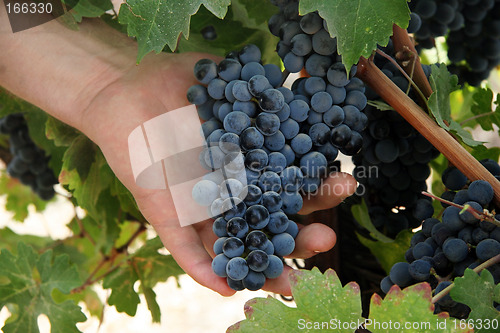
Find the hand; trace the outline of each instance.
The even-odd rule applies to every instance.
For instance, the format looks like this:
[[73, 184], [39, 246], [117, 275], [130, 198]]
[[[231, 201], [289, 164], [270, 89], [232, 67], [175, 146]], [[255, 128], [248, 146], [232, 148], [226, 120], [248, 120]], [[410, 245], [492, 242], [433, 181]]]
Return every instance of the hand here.
[[[208, 221], [185, 227], [180, 227], [169, 190], [150, 190], [138, 187], [133, 179], [128, 154], [127, 138], [132, 129], [149, 119], [161, 114], [187, 105], [186, 91], [195, 81], [193, 74], [193, 66], [199, 59], [211, 56], [199, 54], [162, 54], [147, 56], [139, 66], [132, 68], [118, 79], [100, 91], [84, 113], [81, 128], [99, 145], [112, 169], [134, 196], [142, 213], [155, 229], [166, 247], [184, 270], [199, 283], [224, 295], [230, 295], [234, 293], [227, 285], [224, 278], [217, 277], [211, 270], [211, 260], [214, 255], [212, 247], [217, 237], [212, 233], [211, 222]], [[296, 258], [308, 258], [319, 252], [327, 251], [334, 246], [336, 239], [334, 231], [323, 224], [315, 223], [301, 228], [296, 241], [296, 250], [289, 256]], [[324, 186], [335, 189], [334, 193], [327, 193], [305, 201], [301, 214], [337, 206], [344, 198], [352, 194], [356, 187], [356, 182], [349, 174], [337, 173], [328, 179]], [[288, 295], [290, 291], [287, 274], [291, 268], [287, 267], [284, 273], [278, 279], [268, 280], [263, 289]]]

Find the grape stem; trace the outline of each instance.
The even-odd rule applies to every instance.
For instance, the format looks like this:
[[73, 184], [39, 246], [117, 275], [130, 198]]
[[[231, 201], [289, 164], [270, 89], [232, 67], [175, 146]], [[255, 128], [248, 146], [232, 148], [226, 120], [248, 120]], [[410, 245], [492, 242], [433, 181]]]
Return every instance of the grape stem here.
[[[473, 269], [474, 272], [479, 274], [481, 271], [500, 262], [500, 254], [491, 258], [480, 265]], [[434, 304], [447, 295], [451, 290], [454, 286], [454, 282], [433, 297], [431, 302]]]
[[[454, 165], [465, 175], [471, 180], [484, 180], [491, 184], [495, 192], [494, 201], [497, 206], [500, 206], [500, 182], [465, 149], [461, 144], [454, 140], [452, 136], [442, 128], [407, 95], [402, 91], [371, 61], [361, 56], [358, 65], [358, 70], [356, 75], [361, 79], [369, 86], [390, 105], [417, 130]], [[417, 65], [415, 73], [417, 75], [419, 71], [417, 70], [422, 67]], [[418, 86], [420, 81], [415, 80]], [[422, 90], [425, 95], [427, 90]]]
[[[411, 86], [413, 86], [420, 96], [423, 102], [425, 103], [426, 107], [428, 107], [427, 100], [423, 93], [420, 89], [416, 84], [412, 78], [393, 58], [388, 55], [383, 51], [381, 49], [377, 48], [376, 52], [388, 60], [398, 68], [398, 69], [409, 82], [410, 82]], [[409, 87], [408, 90], [406, 94], [408, 95], [409, 91]]]
[[500, 221], [497, 220], [494, 215], [486, 210], [486, 209], [482, 212], [479, 211], [475, 209], [469, 205], [460, 205], [447, 200], [436, 196], [428, 192], [424, 191], [421, 193], [426, 196], [430, 197], [441, 202], [461, 209], [462, 210], [460, 213], [467, 211], [471, 213], [475, 218], [489, 222], [494, 224], [499, 227], [500, 227]]

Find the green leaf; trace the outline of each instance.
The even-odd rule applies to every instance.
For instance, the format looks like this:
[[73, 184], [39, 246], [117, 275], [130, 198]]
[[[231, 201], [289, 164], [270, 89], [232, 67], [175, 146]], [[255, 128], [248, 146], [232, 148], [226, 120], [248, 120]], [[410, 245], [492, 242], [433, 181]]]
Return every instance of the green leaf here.
[[404, 262], [405, 260], [404, 254], [410, 246], [411, 236], [412, 238], [413, 234], [410, 230], [403, 230], [397, 235], [395, 240], [389, 243], [378, 241], [373, 241], [364, 237], [359, 234], [357, 236], [361, 243], [365, 246], [370, 249], [370, 251], [378, 260], [384, 270], [389, 274], [390, 270], [395, 263], [400, 262]]
[[35, 211], [40, 212], [44, 210], [47, 204], [47, 202], [41, 199], [34, 193], [30, 187], [22, 184], [18, 179], [10, 178], [6, 173], [2, 172], [0, 175], [0, 193], [6, 197], [5, 209], [13, 214], [13, 219], [17, 221], [22, 222], [29, 216], [29, 206], [35, 207]]
[[268, 21], [271, 16], [279, 12], [278, 8], [271, 4], [270, 0], [231, 0], [231, 10], [235, 19], [241, 22], [245, 28], [256, 29], [269, 33]]
[[351, 211], [356, 221], [363, 227], [370, 232], [370, 236], [377, 240], [386, 243], [390, 243], [394, 240], [386, 236], [376, 229], [371, 220], [369, 215], [368, 208], [364, 199], [362, 199], [361, 203], [352, 206]]
[[33, 235], [25, 234], [19, 234], [13, 231], [9, 227], [5, 227], [0, 230], [0, 248], [5, 249], [15, 254], [17, 253], [17, 247], [20, 242], [28, 244], [36, 249], [40, 249], [47, 246], [53, 242], [52, 238], [46, 237], [42, 237]]
[[429, 98], [428, 104], [431, 112], [439, 125], [444, 129], [449, 130], [449, 124], [451, 121], [450, 93], [459, 89], [458, 82], [458, 77], [455, 75], [451, 75], [444, 64], [440, 64], [439, 67], [433, 64], [431, 67], [431, 74], [429, 79], [433, 92]]
[[[432, 296], [432, 289], [428, 283], [420, 283], [401, 290], [398, 286], [393, 286], [383, 300], [379, 295], [375, 294], [371, 297], [369, 321], [365, 327], [368, 331], [375, 333], [388, 332], [422, 333], [455, 332], [475, 332], [471, 329], [463, 329], [455, 328], [455, 323], [447, 318], [443, 315], [434, 315], [434, 306], [431, 302]], [[389, 322], [392, 329], [387, 329]]]
[[395, 110], [394, 108], [385, 102], [384, 102], [381, 100], [372, 100], [367, 102], [367, 104], [374, 107], [379, 110], [384, 111]]
[[99, 17], [109, 10], [113, 9], [113, 3], [109, 0], [65, 0], [63, 1], [71, 7], [71, 12], [76, 22], [81, 22], [83, 17]]
[[69, 300], [58, 304], [52, 298], [52, 292], [56, 289], [66, 294], [82, 283], [75, 268], [69, 264], [67, 255], [53, 256], [51, 249], [40, 256], [30, 247], [19, 242], [17, 257], [5, 249], [0, 254], [0, 275], [8, 279], [9, 283], [0, 285], [0, 308], [15, 303], [19, 311], [13, 315], [3, 328], [3, 332], [8, 333], [18, 332], [29, 333], [39, 332], [37, 325], [37, 319], [40, 314], [46, 314], [51, 324], [51, 332], [80, 332], [75, 324], [86, 320], [85, 316], [74, 302]]
[[300, 15], [304, 15], [310, 12], [318, 11], [320, 16], [326, 20], [328, 29], [331, 36], [337, 38], [338, 51], [342, 58], [344, 65], [349, 69], [354, 64], [356, 64], [361, 56], [368, 58], [378, 45], [386, 46], [393, 31], [393, 25], [394, 23], [403, 28], [407, 28], [410, 16], [410, 12], [406, 0], [301, 0], [299, 8]]
[[161, 321], [161, 311], [159, 305], [156, 300], [156, 294], [153, 290], [152, 288], [141, 286], [141, 289], [145, 297], [146, 302], [152, 316], [152, 322], [155, 323], [160, 323]]
[[[491, 159], [495, 161], [498, 161], [500, 157], [500, 148], [498, 147], [494, 147], [488, 148], [483, 145], [481, 145], [476, 147], [472, 150], [471, 155], [478, 160], [487, 159]], [[434, 192], [437, 193], [439, 192]]]
[[[450, 295], [455, 301], [463, 303], [470, 307], [471, 311], [469, 315], [469, 319], [480, 320], [484, 323], [486, 319], [500, 321], [500, 312], [496, 310], [493, 306], [495, 295], [495, 285], [492, 274], [487, 270], [483, 270], [480, 275], [470, 269], [466, 269], [464, 273], [463, 277], [458, 277], [454, 279], [454, 286], [450, 293]], [[499, 332], [495, 329], [486, 330], [488, 329], [476, 329], [475, 332]]]
[[163, 50], [166, 44], [173, 52], [176, 48], [178, 39], [181, 32], [187, 40], [189, 36], [190, 17], [196, 13], [202, 4], [217, 17], [222, 19], [225, 15], [230, 4], [231, 0], [196, 0], [174, 1], [148, 0], [129, 0], [121, 6], [119, 14], [119, 22], [122, 24], [127, 24], [127, 31], [129, 36], [136, 37], [138, 42], [138, 62], [147, 54], [152, 51], [159, 53]]
[[[360, 291], [359, 286], [353, 282], [347, 284], [343, 287], [336, 273], [332, 270], [328, 270], [323, 274], [315, 267], [311, 271], [303, 270], [290, 272], [289, 278], [293, 296], [296, 303], [296, 308], [291, 308], [274, 298], [256, 298], [247, 302], [244, 307], [246, 319], [230, 327], [227, 332], [251, 333], [260, 332], [285, 333], [306, 331], [306, 323], [316, 323], [321, 325], [322, 322], [335, 323], [362, 323]], [[331, 329], [332, 332], [353, 332], [354, 328]]]
[[469, 132], [462, 128], [462, 126], [451, 118], [451, 113], [450, 94], [459, 89], [458, 82], [458, 76], [450, 74], [447, 68], [444, 64], [440, 64], [440, 66], [432, 65], [432, 71], [429, 79], [433, 92], [429, 98], [428, 105], [431, 112], [439, 126], [457, 136], [467, 145], [472, 147], [477, 146], [482, 144], [482, 142], [474, 140]]
[[[279, 64], [280, 60], [275, 50], [279, 39], [268, 32], [259, 28], [249, 28], [244, 26], [240, 21], [236, 20], [231, 10], [223, 20], [216, 17], [206, 9], [202, 8], [191, 18], [191, 28], [189, 40], [180, 39], [178, 47], [178, 52], [200, 52], [213, 54], [223, 57], [233, 50], [239, 50], [244, 46], [248, 44], [256, 44], [261, 50], [263, 63], [270, 63]], [[209, 41], [203, 38], [201, 31], [208, 26], [213, 26], [217, 34], [217, 38]]]
[[108, 305], [114, 305], [119, 312], [124, 312], [132, 316], [136, 314], [137, 306], [140, 301], [139, 297], [133, 286], [136, 281], [140, 281], [140, 290], [145, 293], [146, 300], [154, 321], [159, 318], [160, 314], [157, 305], [154, 294], [151, 289], [159, 282], [165, 281], [172, 276], [177, 277], [185, 272], [176, 263], [172, 256], [160, 254], [158, 250], [163, 247], [160, 239], [157, 237], [146, 242], [147, 243], [129, 257], [127, 261], [121, 265], [111, 274], [106, 277], [103, 282], [103, 287], [112, 289], [111, 294], [108, 300]]
[[70, 126], [52, 117], [48, 117], [46, 122], [45, 133], [47, 138], [53, 141], [56, 146], [70, 146], [73, 142], [80, 134], [77, 130]]

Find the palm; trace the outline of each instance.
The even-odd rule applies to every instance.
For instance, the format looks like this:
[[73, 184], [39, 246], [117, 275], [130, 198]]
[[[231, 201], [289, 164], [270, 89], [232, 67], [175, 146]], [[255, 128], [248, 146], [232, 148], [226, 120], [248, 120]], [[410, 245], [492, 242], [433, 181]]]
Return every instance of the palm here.
[[[168, 190], [150, 190], [138, 187], [133, 178], [128, 153], [128, 135], [136, 127], [145, 121], [163, 113], [188, 105], [185, 95], [190, 85], [195, 83], [192, 69], [197, 60], [207, 55], [190, 53], [181, 55], [163, 54], [146, 57], [139, 66], [133, 67], [119, 79], [101, 91], [92, 102], [86, 112], [83, 123], [90, 124], [85, 131], [101, 148], [109, 164], [117, 176], [133, 194], [142, 213], [153, 226], [161, 238], [165, 246], [184, 270], [199, 283], [224, 295], [235, 293], [227, 285], [223, 278], [217, 277], [211, 270], [212, 245], [216, 238], [211, 231], [211, 224], [205, 222], [186, 227], [180, 227], [172, 200]], [[335, 244], [335, 233], [329, 228], [320, 224], [313, 224], [302, 229], [297, 239], [296, 251], [292, 255], [302, 258], [311, 257], [314, 253], [329, 250]], [[334, 206], [343, 199], [329, 194], [305, 202], [303, 213]], [[285, 294], [291, 294], [285, 273], [280, 278], [268, 281], [264, 289]], [[340, 184], [346, 190], [339, 196], [346, 196], [347, 192], [352, 193], [355, 183], [351, 177], [345, 176], [328, 180], [332, 183]]]

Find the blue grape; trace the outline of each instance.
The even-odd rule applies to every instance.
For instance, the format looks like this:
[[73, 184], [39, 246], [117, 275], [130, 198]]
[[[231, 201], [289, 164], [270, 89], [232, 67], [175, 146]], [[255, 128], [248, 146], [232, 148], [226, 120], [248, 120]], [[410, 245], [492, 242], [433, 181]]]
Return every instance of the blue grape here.
[[466, 243], [462, 239], [454, 238], [450, 238], [444, 242], [442, 249], [448, 260], [454, 263], [458, 263], [464, 261], [468, 254], [468, 247]]
[[221, 122], [223, 122], [227, 115], [232, 111], [232, 107], [231, 103], [224, 103], [217, 109], [217, 113], [213, 115], [215, 115]]
[[214, 131], [207, 137], [206, 142], [209, 143], [209, 146], [217, 145], [222, 135], [226, 133], [223, 129], [218, 129]]
[[240, 62], [236, 60], [232, 59], [224, 59], [219, 63], [218, 68], [218, 74], [220, 78], [228, 82], [239, 79], [241, 74], [242, 66]]
[[250, 270], [247, 275], [242, 281], [243, 282], [243, 286], [249, 290], [254, 291], [261, 289], [264, 285], [266, 278], [263, 273]]
[[266, 152], [264, 150], [260, 149], [255, 149], [248, 152], [245, 157], [245, 166], [254, 171], [260, 171], [264, 169], [268, 163], [268, 156]]
[[346, 105], [341, 108], [343, 109], [345, 118], [344, 119], [344, 123], [352, 129], [353, 129], [360, 120], [360, 116], [361, 114], [359, 110], [355, 107], [351, 105]]
[[312, 142], [315, 146], [321, 146], [327, 143], [329, 139], [330, 135], [330, 129], [326, 124], [322, 123], [319, 123], [312, 125], [309, 130], [309, 137], [311, 138]]
[[263, 66], [260, 63], [256, 62], [250, 62], [246, 64], [242, 67], [241, 74], [241, 79], [245, 81], [249, 81], [253, 76], [257, 75], [261, 75], [265, 76], [265, 70]]
[[285, 103], [289, 103], [294, 100], [294, 95], [292, 91], [289, 89], [285, 87], [280, 87], [276, 89], [281, 92], [284, 97]]
[[228, 102], [233, 103], [236, 101], [236, 97], [234, 95], [232, 90], [233, 90], [234, 85], [238, 82], [243, 82], [245, 81], [233, 80], [235, 81], [230, 81], [226, 86], [224, 94], [225, 97]]
[[287, 166], [289, 166], [294, 163], [295, 157], [295, 153], [291, 147], [287, 144], [284, 145], [284, 146], [279, 152], [285, 156], [287, 162]]
[[442, 220], [444, 225], [445, 225], [451, 230], [456, 232], [464, 228], [466, 225], [462, 220], [459, 215], [460, 213], [460, 209], [456, 207], [450, 206], [444, 210], [444, 211], [442, 215]]
[[347, 104], [355, 106], [358, 110], [362, 110], [366, 107], [367, 103], [367, 99], [365, 94], [362, 92], [357, 90], [353, 90], [348, 93], [345, 99], [345, 104]]
[[266, 89], [259, 97], [259, 105], [263, 111], [268, 112], [275, 113], [281, 110], [285, 103], [283, 94], [279, 90], [275, 89]]
[[409, 272], [409, 264], [405, 262], [399, 262], [395, 264], [394, 264], [390, 271], [389, 277], [394, 283], [401, 287], [405, 287], [410, 285], [412, 282], [412, 278]]
[[238, 101], [238, 100], [234, 102], [233, 107], [233, 111], [240, 111], [244, 113], [250, 117], [250, 118], [254, 118], [257, 113], [257, 108], [255, 103], [251, 101], [244, 102], [242, 101]]
[[[478, 220], [471, 212], [467, 211], [463, 212], [464, 213], [459, 214], [460, 219], [464, 222], [469, 224], [473, 224], [477, 222]], [[483, 212], [483, 207], [478, 203], [474, 201], [468, 201], [462, 204], [467, 205], [479, 212]]]
[[284, 233], [287, 230], [289, 221], [287, 216], [286, 215], [286, 214], [281, 211], [276, 211], [278, 212], [271, 213], [270, 216], [269, 222], [267, 226], [267, 228], [271, 233], [276, 234]]
[[327, 76], [327, 72], [332, 63], [332, 59], [330, 57], [317, 54], [313, 54], [308, 57], [305, 63], [305, 68], [308, 74], [312, 76], [323, 77]]
[[290, 52], [285, 55], [285, 56], [283, 60], [283, 63], [286, 70], [291, 73], [296, 73], [301, 71], [304, 66], [304, 58], [300, 56], [298, 56], [291, 52]]
[[251, 123], [249, 116], [244, 113], [240, 111], [235, 111], [230, 113], [225, 117], [224, 122], [224, 129], [228, 132], [234, 133], [238, 135], [242, 133], [244, 129], [248, 128], [250, 125], [250, 121]]
[[306, 34], [297, 34], [291, 39], [290, 44], [291, 50], [295, 55], [303, 57], [304, 56], [308, 55], [312, 50], [312, 41], [310, 36]]
[[424, 242], [423, 242], [416, 244], [413, 249], [413, 257], [416, 259], [420, 259], [425, 256], [431, 256], [434, 254], [434, 250], [431, 246]]
[[226, 225], [227, 227], [227, 221], [222, 217], [220, 217], [216, 219], [213, 224], [213, 229], [212, 227], [214, 234], [218, 237], [223, 237], [227, 236]]
[[243, 149], [248, 151], [250, 150], [262, 148], [262, 147], [264, 143], [264, 136], [254, 127], [249, 127], [243, 131], [240, 136], [240, 140], [241, 146]]
[[226, 269], [227, 265], [230, 260], [230, 259], [223, 254], [218, 254], [212, 261], [212, 269], [215, 274], [221, 277], [227, 277]]
[[409, 265], [408, 270], [411, 277], [417, 281], [426, 281], [429, 277], [430, 275], [431, 265], [429, 262], [422, 259], [419, 259], [414, 261]]
[[204, 84], [208, 84], [209, 82], [217, 77], [217, 64], [213, 61], [209, 59], [201, 59], [195, 64], [194, 69], [194, 74], [196, 78], [200, 83]]
[[389, 276], [385, 276], [387, 277], [383, 278], [380, 284], [380, 287], [383, 293], [384, 292], [386, 294], [388, 293], [390, 289], [394, 284], [390, 279], [390, 277]]
[[467, 181], [467, 177], [461, 172], [457, 169], [453, 167], [445, 170], [442, 175], [442, 179], [443, 183], [446, 187], [447, 188], [451, 190], [457, 191], [461, 189], [465, 186]]
[[279, 33], [280, 40], [285, 44], [289, 45], [293, 37], [301, 32], [300, 26], [298, 22], [292, 21], [288, 20], [290, 21], [285, 22], [280, 28]]
[[244, 252], [245, 247], [243, 241], [240, 239], [235, 237], [231, 237], [227, 239], [226, 239], [223, 245], [223, 254], [229, 258], [232, 258], [241, 256]]
[[376, 143], [375, 148], [375, 154], [377, 158], [381, 161], [385, 163], [389, 163], [393, 162], [398, 158], [399, 154], [399, 147], [397, 143], [389, 139], [385, 139], [380, 141]]
[[265, 112], [261, 112], [257, 117], [255, 121], [255, 125], [260, 132], [264, 135], [267, 136], [271, 136], [277, 133], [280, 128], [280, 121], [278, 116], [274, 114]]
[[281, 181], [280, 177], [277, 173], [270, 171], [265, 171], [260, 177], [258, 183], [259, 187], [261, 188], [263, 192], [272, 191], [279, 191], [281, 188]]
[[222, 237], [220, 238], [219, 238], [215, 241], [213, 246], [213, 250], [216, 255], [223, 253], [223, 244], [228, 237]]
[[242, 64], [246, 64], [252, 62], [259, 62], [261, 58], [261, 52], [259, 48], [255, 45], [251, 44], [246, 44], [239, 53], [239, 59]]
[[204, 104], [208, 99], [207, 89], [203, 86], [199, 85], [193, 85], [188, 89], [187, 94], [187, 98], [188, 100], [191, 104], [200, 105]]
[[311, 99], [311, 106], [313, 110], [319, 113], [324, 113], [329, 110], [332, 106], [333, 101], [331, 95], [327, 92], [321, 91], [314, 94]]
[[306, 120], [310, 109], [308, 104], [305, 102], [301, 100], [295, 100], [289, 103], [290, 111], [290, 118], [298, 122], [302, 122]]
[[363, 81], [356, 77], [352, 77], [354, 78], [351, 78], [349, 83], [345, 87], [346, 92], [355, 91], [355, 90], [364, 93], [366, 89], [365, 85], [363, 82]]
[[233, 96], [238, 100], [241, 101], [246, 102], [251, 100], [252, 99], [252, 95], [249, 90], [248, 83], [244, 81], [236, 81], [233, 86], [232, 91]]
[[242, 200], [238, 198], [232, 198], [234, 197], [226, 199], [225, 199], [222, 205], [222, 212], [223, 216], [226, 220], [227, 221], [234, 217], [240, 217], [244, 216], [246, 210], [246, 206]]
[[309, 95], [313, 95], [318, 92], [324, 92], [326, 89], [326, 84], [324, 80], [322, 78], [318, 77], [310, 77], [305, 80], [305, 84], [304, 86], [305, 90]]
[[230, 237], [236, 237], [241, 238], [245, 237], [249, 230], [247, 222], [243, 218], [239, 217], [232, 217], [227, 223], [227, 232]]
[[483, 180], [476, 180], [469, 185], [468, 191], [468, 195], [471, 200], [477, 202], [482, 205], [486, 205], [490, 203], [494, 196], [494, 192], [492, 186], [487, 182]]
[[[437, 301], [437, 303], [441, 306], [450, 307], [456, 304], [456, 302], [451, 298], [452, 297], [448, 294], [444, 296], [444, 297]], [[435, 295], [439, 293], [450, 285], [451, 285], [451, 281], [441, 281], [435, 289]]]
[[289, 192], [283, 191], [280, 195], [282, 199], [283, 204], [282, 205], [282, 209], [286, 214], [291, 215], [295, 214], [299, 212], [303, 205], [303, 200], [300, 194], [296, 192]]
[[247, 263], [246, 260], [240, 257], [234, 257], [229, 260], [229, 261], [226, 266], [226, 273], [228, 277], [234, 280], [241, 280], [245, 278], [249, 272], [249, 268]]
[[302, 185], [303, 179], [304, 177], [302, 171], [297, 166], [291, 166], [284, 169], [281, 174], [281, 181], [284, 191], [292, 192], [299, 191]]
[[245, 241], [245, 244], [249, 250], [258, 250], [256, 249], [263, 250], [267, 245], [267, 243], [268, 239], [265, 233], [259, 230], [254, 230], [247, 234]]
[[268, 191], [262, 194], [262, 205], [267, 209], [269, 213], [274, 213], [280, 210], [282, 206], [282, 201], [281, 197], [277, 192], [273, 191]]
[[246, 177], [247, 181], [247, 184], [253, 185], [257, 185], [259, 177], [260, 177], [260, 173], [256, 171], [251, 170], [247, 168], [245, 168]]
[[202, 180], [197, 182], [193, 188], [192, 193], [193, 198], [199, 205], [204, 206], [210, 206], [214, 200], [218, 198], [218, 185], [211, 181], [207, 180]]
[[416, 203], [413, 210], [413, 215], [417, 220], [421, 221], [426, 219], [432, 217], [433, 213], [434, 213], [434, 209], [431, 201], [424, 199], [418, 199]]
[[329, 84], [328, 83], [326, 90], [330, 95], [332, 97], [332, 101], [334, 105], [338, 105], [345, 102], [346, 97], [347, 93], [346, 91], [346, 87], [337, 87], [333, 85]]
[[311, 152], [301, 157], [300, 162], [300, 169], [305, 176], [312, 177], [323, 177], [327, 172], [327, 159], [322, 153], [318, 152]]
[[282, 74], [281, 70], [277, 65], [273, 64], [267, 64], [265, 65], [264, 66], [265, 72], [265, 76], [268, 80], [271, 86], [275, 88], [279, 86], [282, 80]]
[[240, 197], [248, 207], [260, 203], [262, 199], [262, 195], [263, 195], [261, 190], [258, 186], [249, 184], [246, 187], [241, 193], [245, 193], [244, 199]]
[[262, 272], [263, 271], [268, 267], [269, 263], [269, 261], [267, 253], [261, 250], [252, 250], [248, 255], [246, 259], [249, 267], [252, 271], [258, 272]]
[[313, 143], [311, 139], [307, 134], [301, 133], [296, 136], [296, 137], [292, 139], [290, 144], [295, 153], [301, 155], [305, 154], [311, 150], [312, 148]]
[[341, 125], [335, 127], [331, 130], [330, 135], [330, 142], [334, 147], [341, 148], [347, 144], [351, 138], [352, 136], [352, 132], [350, 128], [346, 125], [345, 124], [341, 124]]
[[317, 124], [322, 122], [323, 120], [323, 114], [311, 110], [309, 113], [307, 120], [307, 123], [311, 125]]
[[211, 81], [210, 82], [207, 87], [207, 91], [209, 96], [215, 99], [223, 99], [225, 96], [225, 90], [227, 83], [227, 82], [221, 79], [216, 78]]
[[349, 80], [347, 76], [346, 70], [343, 64], [339, 62], [332, 64], [332, 66], [328, 69], [327, 76], [328, 80], [333, 86], [340, 87], [345, 87], [349, 82]]
[[279, 131], [274, 134], [270, 136], [266, 136], [264, 142], [264, 146], [272, 152], [279, 151], [281, 151], [285, 146], [285, 142], [286, 144], [285, 138], [282, 132], [280, 131]]
[[219, 198], [215, 200], [214, 200], [211, 205], [209, 211], [209, 215], [214, 218], [217, 218], [221, 216], [223, 199]]
[[341, 107], [337, 105], [333, 105], [327, 112], [323, 113], [323, 119], [324, 123], [330, 127], [335, 127], [339, 125], [344, 121], [345, 117], [344, 111]]
[[302, 190], [303, 190], [308, 193], [312, 193], [318, 190], [321, 183], [321, 178], [319, 177], [310, 177], [306, 176], [304, 178]]
[[280, 256], [286, 256], [292, 253], [295, 247], [295, 243], [294, 239], [290, 234], [286, 233], [282, 233], [272, 237], [271, 241], [272, 241], [275, 251], [275, 255]]
[[226, 281], [227, 281], [228, 286], [232, 289], [236, 291], [240, 291], [245, 289], [245, 287], [243, 285], [243, 284], [242, 280], [234, 280], [228, 277], [227, 277]]
[[481, 241], [477, 244], [476, 251], [476, 257], [482, 261], [485, 261], [499, 254], [500, 254], [500, 244], [497, 240], [493, 239], [485, 239]]
[[271, 171], [278, 173], [279, 173], [285, 169], [287, 165], [287, 161], [286, 158], [282, 153], [278, 152], [273, 152], [268, 155], [268, 165], [266, 169], [266, 170]]
[[322, 28], [323, 24], [323, 20], [316, 12], [312, 12], [307, 14], [300, 19], [300, 23], [299, 23], [302, 30], [304, 32], [308, 34], [314, 34], [316, 33]]
[[281, 123], [285, 121], [289, 118], [290, 114], [290, 109], [289, 105], [285, 103], [282, 109], [276, 113]]
[[269, 263], [267, 267], [263, 272], [263, 273], [267, 278], [272, 279], [279, 277], [282, 273], [284, 268], [283, 261], [278, 257], [274, 255], [269, 255], [268, 258]]
[[337, 42], [335, 38], [331, 38], [330, 34], [326, 30], [322, 29], [314, 34], [312, 38], [312, 46], [314, 51], [318, 54], [325, 56], [329, 56], [336, 52], [337, 48]]
[[288, 226], [286, 231], [285, 232], [289, 234], [295, 239], [297, 236], [299, 231], [297, 223], [291, 220], [289, 220]]
[[300, 130], [300, 126], [299, 125], [296, 121], [291, 118], [290, 118], [281, 123], [279, 130], [283, 133], [283, 134], [285, 138], [286, 139], [290, 140], [297, 136]]
[[261, 205], [253, 205], [247, 209], [245, 217], [248, 224], [252, 229], [261, 229], [267, 226], [267, 225], [269, 221], [269, 213], [267, 209], [263, 206]]
[[266, 90], [271, 88], [271, 86], [269, 80], [265, 76], [261, 75], [254, 75], [248, 82], [248, 89], [251, 94], [256, 97], [258, 97]]
[[227, 199], [231, 197], [235, 197], [239, 196], [242, 191], [244, 186], [243, 185], [240, 181], [236, 180], [237, 179], [229, 178], [231, 179], [227, 179], [220, 184], [220, 196], [223, 200]]
[[213, 105], [215, 104], [215, 100], [211, 99], [209, 99], [209, 100], [201, 105], [197, 105], [197, 112], [200, 118], [206, 121], [215, 116], [213, 112]]

